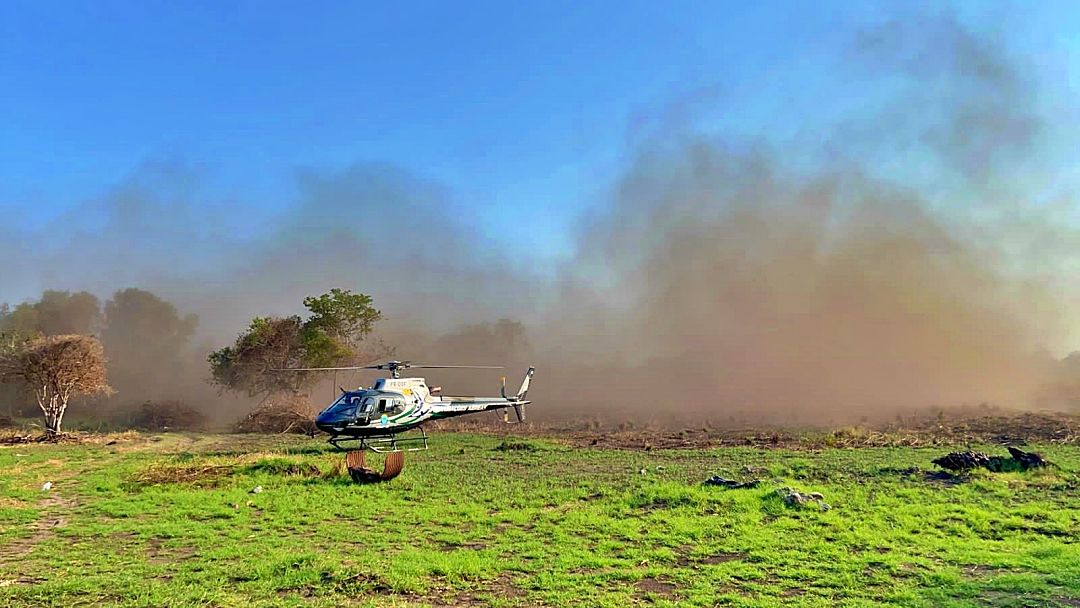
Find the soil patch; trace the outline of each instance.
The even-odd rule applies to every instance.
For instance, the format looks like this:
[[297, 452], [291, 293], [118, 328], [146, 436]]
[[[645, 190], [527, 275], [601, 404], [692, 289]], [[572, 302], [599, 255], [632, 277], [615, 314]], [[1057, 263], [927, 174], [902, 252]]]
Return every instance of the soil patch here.
[[634, 586], [638, 592], [638, 597], [644, 597], [647, 595], [653, 595], [660, 596], [666, 599], [672, 597], [677, 588], [673, 583], [653, 577], [645, 577], [636, 582]]
[[460, 550], [469, 550], [473, 551], [482, 550], [488, 548], [486, 544], [479, 542], [469, 542], [458, 544], [444, 542], [440, 542], [440, 550], [444, 552], [450, 552]]
[[735, 561], [741, 561], [748, 558], [748, 554], [744, 553], [720, 553], [703, 558], [702, 563], [713, 565]]
[[65, 499], [56, 495], [42, 499], [37, 504], [38, 508], [44, 511], [41, 517], [28, 527], [32, 532], [31, 536], [12, 540], [6, 544], [4, 553], [0, 555], [0, 567], [4, 566], [14, 560], [29, 554], [39, 544], [54, 536], [54, 530], [67, 524], [67, 520], [63, 513], [73, 508], [79, 503], [72, 499]]
[[491, 581], [482, 583], [482, 589], [450, 595], [435, 596], [430, 594], [423, 599], [431, 602], [437, 606], [453, 606], [490, 605], [490, 602], [478, 598], [477, 596], [490, 595], [500, 599], [524, 597], [527, 593], [513, 584], [513, 577], [511, 573], [504, 572]]
[[148, 540], [146, 552], [149, 563], [157, 565], [165, 564], [176, 563], [190, 559], [196, 555], [196, 548], [188, 546], [178, 547], [164, 547], [164, 539], [155, 537]]

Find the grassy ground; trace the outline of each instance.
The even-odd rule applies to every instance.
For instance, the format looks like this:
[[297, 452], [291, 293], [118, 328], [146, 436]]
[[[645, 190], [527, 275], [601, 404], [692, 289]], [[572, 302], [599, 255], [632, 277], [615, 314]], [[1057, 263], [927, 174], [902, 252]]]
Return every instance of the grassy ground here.
[[[744, 449], [630, 451], [566, 446], [535, 438], [513, 442], [475, 434], [434, 435], [431, 451], [407, 455], [404, 474], [388, 483], [366, 486], [355, 485], [339, 468], [343, 458], [318, 439], [164, 434], [122, 437], [93, 445], [21, 445], [0, 447], [0, 606], [143, 605], [358, 605], [625, 606], [631, 604], [769, 606], [1080, 606], [1080, 477], [1080, 447], [1033, 446], [1065, 469], [1005, 474], [977, 473], [959, 481], [928, 474], [943, 448], [885, 448], [800, 451]], [[822, 493], [830, 508], [785, 505], [774, 490], [782, 485]], [[753, 490], [706, 487], [700, 482], [711, 476], [766, 480]]]

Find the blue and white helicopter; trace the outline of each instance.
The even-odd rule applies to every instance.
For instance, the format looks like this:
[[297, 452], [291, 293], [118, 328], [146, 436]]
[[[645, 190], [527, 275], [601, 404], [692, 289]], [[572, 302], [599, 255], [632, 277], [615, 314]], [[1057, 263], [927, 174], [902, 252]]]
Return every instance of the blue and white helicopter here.
[[[329, 443], [343, 450], [342, 443], [358, 441], [354, 449], [361, 451], [365, 449], [380, 453], [423, 450], [428, 448], [427, 434], [421, 426], [429, 421], [494, 410], [504, 410], [503, 421], [511, 424], [525, 421], [526, 397], [535, 368], [530, 366], [515, 396], [506, 396], [505, 377], [502, 378], [501, 397], [469, 397], [441, 395], [441, 387], [428, 387], [423, 377], [400, 378], [400, 370], [414, 368], [443, 369], [502, 369], [501, 366], [416, 365], [408, 361], [391, 361], [383, 364], [367, 366], [316, 368], [294, 368], [287, 371], [338, 371], [367, 369], [390, 370], [391, 378], [378, 378], [369, 389], [346, 390], [316, 417], [316, 427], [330, 435]], [[399, 434], [414, 430], [419, 431], [419, 436], [399, 438]], [[508, 408], [515, 410], [516, 422], [510, 422]]]

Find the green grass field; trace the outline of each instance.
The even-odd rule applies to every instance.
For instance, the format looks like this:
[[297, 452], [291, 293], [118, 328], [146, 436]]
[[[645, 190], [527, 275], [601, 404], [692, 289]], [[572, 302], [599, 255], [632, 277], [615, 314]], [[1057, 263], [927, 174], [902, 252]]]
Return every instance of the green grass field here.
[[[0, 606], [146, 605], [151, 606], [375, 605], [624, 606], [635, 604], [706, 606], [1080, 606], [1080, 477], [1080, 447], [1031, 446], [1063, 468], [1002, 474], [980, 472], [960, 480], [940, 479], [930, 461], [949, 449], [880, 448], [798, 451], [739, 448], [637, 451], [568, 447], [553, 441], [442, 433], [433, 436], [431, 451], [408, 454], [402, 476], [380, 485], [355, 485], [341, 469], [344, 458], [319, 439], [222, 435], [130, 435], [92, 445], [13, 445], [0, 449]], [[775, 491], [780, 485], [822, 493], [830, 510], [813, 503], [787, 507]], [[765, 481], [752, 490], [708, 487], [701, 482], [712, 475]], [[1005, 455], [1003, 448], [983, 446], [982, 450]]]

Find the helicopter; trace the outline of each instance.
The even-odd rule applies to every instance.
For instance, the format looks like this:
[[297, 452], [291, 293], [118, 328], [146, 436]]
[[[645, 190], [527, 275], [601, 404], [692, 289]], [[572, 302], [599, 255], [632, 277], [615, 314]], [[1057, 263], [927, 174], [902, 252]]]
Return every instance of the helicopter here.
[[[366, 369], [389, 370], [391, 378], [377, 378], [370, 388], [350, 391], [340, 388], [341, 395], [315, 417], [316, 428], [330, 435], [329, 443], [340, 450], [348, 449], [341, 444], [359, 442], [354, 451], [362, 452], [366, 449], [379, 453], [428, 450], [428, 436], [422, 425], [429, 421], [488, 411], [513, 409], [517, 420], [512, 423], [506, 410], [503, 417], [504, 422], [511, 424], [525, 422], [526, 397], [535, 368], [529, 367], [515, 396], [507, 396], [504, 376], [501, 380], [501, 397], [466, 397], [441, 395], [441, 387], [428, 387], [423, 377], [401, 378], [401, 370], [415, 368], [438, 369], [503, 369], [496, 366], [422, 365], [397, 360], [375, 365], [346, 367], [292, 368], [285, 370], [298, 372], [359, 370]], [[403, 433], [416, 430], [420, 434], [414, 437], [398, 437]]]

